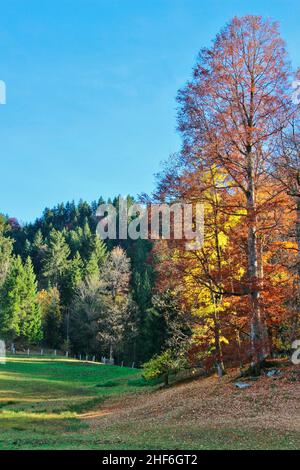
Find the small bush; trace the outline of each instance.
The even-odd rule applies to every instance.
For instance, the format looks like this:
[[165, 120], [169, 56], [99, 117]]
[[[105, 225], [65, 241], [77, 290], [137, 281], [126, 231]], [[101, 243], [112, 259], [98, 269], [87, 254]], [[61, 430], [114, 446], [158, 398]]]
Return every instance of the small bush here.
[[159, 378], [163, 378], [165, 386], [169, 386], [169, 379], [170, 375], [178, 373], [183, 366], [183, 359], [175, 356], [172, 350], [165, 350], [162, 354], [154, 356], [151, 360], [144, 364], [144, 368], [143, 377], [147, 380], [151, 380]]

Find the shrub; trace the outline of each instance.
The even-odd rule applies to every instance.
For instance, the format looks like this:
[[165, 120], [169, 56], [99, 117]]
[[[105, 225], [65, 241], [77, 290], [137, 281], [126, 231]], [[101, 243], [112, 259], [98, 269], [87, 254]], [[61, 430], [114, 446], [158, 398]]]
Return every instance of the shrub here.
[[147, 380], [152, 380], [158, 378], [163, 378], [165, 386], [169, 386], [169, 380], [170, 374], [174, 374], [178, 373], [183, 366], [183, 361], [175, 356], [173, 352], [170, 349], [163, 352], [162, 354], [154, 356], [151, 360], [144, 364], [144, 368], [143, 377]]

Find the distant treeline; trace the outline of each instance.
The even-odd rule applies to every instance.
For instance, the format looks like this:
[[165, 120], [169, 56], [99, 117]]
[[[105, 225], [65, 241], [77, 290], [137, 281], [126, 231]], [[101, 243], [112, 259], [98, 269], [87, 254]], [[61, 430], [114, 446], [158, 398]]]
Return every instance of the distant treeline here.
[[[155, 275], [155, 265], [152, 253], [152, 242], [145, 240], [100, 240], [96, 234], [97, 219], [95, 215], [97, 207], [106, 201], [101, 199], [90, 204], [86, 202], [60, 204], [51, 209], [46, 208], [42, 216], [32, 223], [21, 226], [16, 219], [1, 216], [0, 223], [0, 336], [13, 343], [18, 343], [23, 346], [40, 345], [69, 351], [73, 353], [111, 356], [118, 362], [125, 361], [140, 364], [162, 350], [163, 345], [170, 334], [164, 304], [154, 293]], [[118, 199], [108, 200], [118, 209]], [[128, 197], [128, 204], [134, 203], [133, 198]]]

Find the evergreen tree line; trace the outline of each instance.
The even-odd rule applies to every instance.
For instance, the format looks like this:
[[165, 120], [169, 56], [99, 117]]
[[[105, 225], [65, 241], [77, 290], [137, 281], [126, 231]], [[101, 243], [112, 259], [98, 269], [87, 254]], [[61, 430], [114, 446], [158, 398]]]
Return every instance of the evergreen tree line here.
[[[105, 202], [101, 199], [91, 204], [85, 202], [60, 204], [52, 209], [45, 209], [42, 217], [31, 223], [21, 226], [16, 219], [0, 216], [0, 336], [9, 342], [23, 348], [36, 345], [81, 354], [110, 357], [117, 362], [140, 364], [162, 350], [170, 335], [166, 305], [173, 309], [174, 299], [168, 299], [167, 294], [154, 295], [155, 265], [152, 254], [152, 243], [147, 240], [113, 240], [101, 241], [96, 234], [97, 221], [95, 214], [98, 204]], [[106, 201], [118, 208], [118, 199]], [[128, 197], [129, 204], [134, 202], [132, 198]]]

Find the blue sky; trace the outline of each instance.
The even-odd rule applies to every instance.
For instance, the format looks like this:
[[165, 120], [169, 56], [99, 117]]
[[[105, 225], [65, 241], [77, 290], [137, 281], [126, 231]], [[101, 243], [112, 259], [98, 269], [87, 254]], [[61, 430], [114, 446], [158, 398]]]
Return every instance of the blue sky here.
[[299, 0], [94, 0], [10, 0], [0, 4], [0, 79], [7, 83], [7, 104], [0, 107], [0, 156], [1, 162], [0, 211], [16, 217], [21, 221], [29, 221], [40, 215], [45, 206], [52, 206], [59, 202], [81, 198], [90, 201], [102, 196], [107, 197], [119, 194], [150, 192], [154, 187], [154, 174], [159, 171], [161, 161], [180, 148], [180, 139], [176, 131], [176, 92], [189, 78], [199, 48], [208, 45], [220, 28], [234, 15], [258, 14], [278, 20], [294, 66], [300, 65], [300, 39], [299, 30], [300, 4]]

